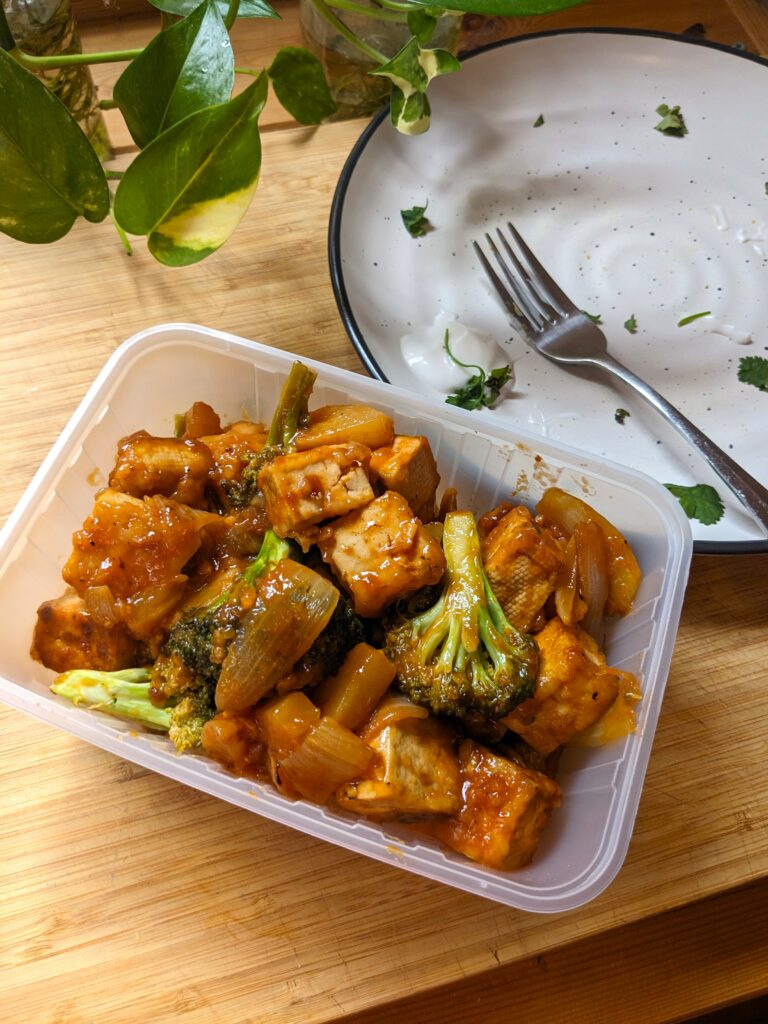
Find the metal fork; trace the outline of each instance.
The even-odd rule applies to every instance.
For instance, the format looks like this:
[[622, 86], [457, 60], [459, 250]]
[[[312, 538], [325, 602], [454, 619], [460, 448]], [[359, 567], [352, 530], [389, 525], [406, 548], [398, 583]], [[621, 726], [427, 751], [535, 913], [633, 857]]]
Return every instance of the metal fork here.
[[554, 363], [568, 367], [595, 366], [617, 377], [633, 388], [699, 451], [725, 483], [767, 531], [768, 529], [768, 489], [751, 476], [651, 386], [609, 354], [605, 335], [568, 297], [546, 271], [513, 225], [508, 222], [507, 228], [519, 251], [520, 257], [500, 227], [497, 231], [503, 254], [489, 233], [485, 234], [486, 243], [505, 280], [500, 277], [477, 241], [473, 241], [474, 248], [490, 280], [513, 321], [531, 347]]

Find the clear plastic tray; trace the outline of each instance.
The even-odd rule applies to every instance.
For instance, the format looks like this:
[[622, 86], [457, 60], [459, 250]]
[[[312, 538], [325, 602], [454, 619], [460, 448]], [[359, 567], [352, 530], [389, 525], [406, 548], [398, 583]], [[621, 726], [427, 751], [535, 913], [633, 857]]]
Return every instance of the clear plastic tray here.
[[566, 751], [558, 778], [564, 789], [563, 807], [554, 813], [531, 866], [509, 874], [487, 869], [443, 850], [398, 824], [379, 825], [300, 801], [289, 801], [267, 786], [233, 776], [203, 756], [177, 755], [166, 738], [141, 732], [113, 718], [75, 708], [48, 691], [52, 674], [31, 659], [28, 652], [37, 605], [63, 591], [60, 570], [70, 550], [71, 536], [91, 509], [95, 489], [104, 485], [119, 438], [141, 427], [166, 436], [173, 432], [174, 414], [200, 399], [209, 402], [225, 418], [251, 417], [267, 421], [293, 358], [290, 354], [195, 325], [171, 324], [147, 329], [125, 342], [109, 360], [35, 476], [0, 535], [0, 700], [122, 757], [276, 821], [366, 855], [487, 898], [528, 911], [559, 912], [581, 906], [603, 891], [619, 871], [628, 847], [666, 681], [691, 555], [691, 530], [676, 501], [657, 483], [628, 469], [604, 463], [478, 415], [420, 399], [413, 394], [348, 372], [304, 359], [319, 371], [313, 404], [363, 401], [392, 414], [400, 431], [429, 436], [445, 486], [457, 486], [460, 504], [482, 512], [514, 492], [533, 503], [547, 486], [558, 485], [586, 499], [624, 531], [637, 554], [645, 576], [632, 614], [612, 625], [606, 645], [609, 663], [640, 675], [644, 694], [635, 735], [600, 749]]

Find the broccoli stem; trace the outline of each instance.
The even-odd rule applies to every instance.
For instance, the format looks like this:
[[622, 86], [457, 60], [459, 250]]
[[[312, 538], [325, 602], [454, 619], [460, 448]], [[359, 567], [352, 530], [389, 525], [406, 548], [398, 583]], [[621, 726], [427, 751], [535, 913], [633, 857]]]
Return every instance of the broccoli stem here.
[[72, 670], [59, 675], [50, 687], [52, 691], [78, 705], [83, 705], [116, 716], [131, 719], [155, 730], [168, 731], [171, 723], [170, 711], [153, 704], [150, 698], [151, 677], [149, 669], [138, 668], [111, 672], [82, 669]]
[[285, 451], [291, 450], [298, 430], [305, 425], [308, 418], [308, 403], [317, 374], [297, 360], [292, 366], [284, 385], [271, 423], [265, 447], [279, 446]]

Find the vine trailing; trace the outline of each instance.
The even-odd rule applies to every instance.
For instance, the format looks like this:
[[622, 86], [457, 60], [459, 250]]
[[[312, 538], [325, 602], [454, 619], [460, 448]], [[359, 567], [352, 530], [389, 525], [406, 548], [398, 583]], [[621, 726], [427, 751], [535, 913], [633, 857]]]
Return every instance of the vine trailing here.
[[[280, 18], [266, 0], [149, 0], [163, 15], [163, 28], [144, 48], [99, 53], [34, 56], [17, 47], [0, 2], [0, 231], [25, 243], [51, 243], [66, 235], [78, 218], [100, 223], [110, 214], [129, 253], [128, 235], [145, 236], [151, 255], [167, 266], [187, 266], [205, 258], [223, 245], [247, 210], [258, 183], [261, 164], [259, 120], [270, 87], [286, 111], [301, 124], [315, 125], [334, 115], [336, 107], [318, 58], [302, 47], [281, 47], [269, 67], [259, 70], [237, 66], [229, 34], [237, 18]], [[372, 0], [372, 7], [350, 0], [310, 0], [321, 18], [377, 66], [371, 73], [389, 82], [391, 120], [398, 131], [413, 135], [428, 130], [430, 114], [426, 88], [435, 77], [460, 70], [460, 62], [449, 51], [428, 46], [438, 20], [447, 11], [424, 0]], [[106, 171], [77, 122], [34, 72], [73, 65], [129, 62], [103, 106], [119, 108], [139, 152], [124, 172]], [[412, 37], [393, 58], [381, 54], [344, 23], [344, 12], [407, 24]], [[585, 2], [581, 0], [451, 0], [450, 12], [503, 16], [542, 14]], [[236, 75], [254, 78], [244, 90], [232, 95]]]

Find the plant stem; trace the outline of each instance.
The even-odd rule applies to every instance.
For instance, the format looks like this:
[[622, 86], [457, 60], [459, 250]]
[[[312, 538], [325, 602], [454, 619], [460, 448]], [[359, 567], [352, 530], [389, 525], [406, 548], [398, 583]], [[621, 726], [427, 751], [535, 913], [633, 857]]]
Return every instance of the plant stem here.
[[382, 7], [392, 11], [398, 11], [406, 14], [421, 8], [421, 5], [415, 5], [405, 2], [396, 2], [396, 0], [375, 0]]
[[[114, 197], [110, 191], [110, 218], [117, 232], [127, 256], [132, 256], [133, 252], [131, 244], [125, 232], [116, 220], [114, 213]], [[106, 173], [109, 177], [109, 172]]]
[[108, 180], [120, 180], [124, 175], [125, 171], [105, 169], [105, 175]]
[[225, 26], [228, 31], [232, 28], [239, 12], [240, 0], [229, 0], [229, 4], [227, 12], [224, 19]]
[[261, 70], [257, 70], [249, 68], [239, 66], [235, 66], [234, 70], [236, 74], [241, 74], [248, 75], [254, 77], [258, 77], [262, 73]]
[[332, 12], [324, 0], [310, 0], [320, 16], [340, 35], [378, 64], [383, 64], [387, 63], [388, 58], [363, 41], [338, 18]]
[[78, 53], [40, 56], [30, 55], [16, 48], [9, 52], [19, 63], [33, 71], [87, 64], [98, 64], [133, 60], [142, 53], [143, 49], [138, 49], [86, 54]]
[[98, 105], [101, 110], [109, 110], [117, 108], [117, 103], [112, 99], [101, 99]]
[[407, 22], [407, 16], [403, 13], [366, 6], [364, 6], [351, 0], [333, 0], [332, 6], [337, 9], [343, 10], [366, 17], [381, 21], [385, 21], [403, 23]]

